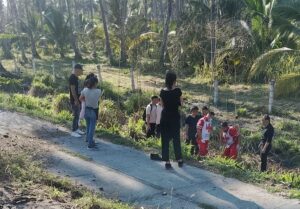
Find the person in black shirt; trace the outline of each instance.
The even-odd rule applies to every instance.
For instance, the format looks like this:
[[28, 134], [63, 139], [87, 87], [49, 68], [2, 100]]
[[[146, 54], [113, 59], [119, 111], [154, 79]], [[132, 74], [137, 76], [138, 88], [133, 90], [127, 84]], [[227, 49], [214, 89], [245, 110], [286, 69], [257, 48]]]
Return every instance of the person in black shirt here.
[[82, 65], [78, 64], [76, 64], [70, 77], [69, 78], [69, 83], [70, 101], [72, 109], [73, 118], [72, 127], [72, 131], [71, 135], [74, 137], [81, 137], [82, 134], [84, 134], [83, 132], [79, 130], [79, 125], [78, 125], [81, 106], [79, 99], [80, 94], [78, 78], [80, 76], [83, 74], [83, 70]]
[[182, 153], [181, 155], [180, 132], [180, 120], [179, 107], [182, 103], [182, 93], [180, 88], [176, 88], [176, 79], [177, 77], [175, 73], [168, 71], [166, 75], [165, 84], [166, 82], [166, 88], [162, 89], [160, 93], [161, 102], [163, 108], [161, 116], [161, 121], [160, 125], [161, 129], [162, 153], [162, 160], [166, 162], [165, 166], [167, 170], [172, 168], [169, 158], [169, 143], [173, 138], [173, 142], [175, 157], [178, 162], [178, 166], [181, 167], [183, 166]]
[[259, 144], [261, 160], [261, 172], [265, 172], [267, 169], [267, 156], [270, 151], [272, 147], [272, 140], [274, 136], [274, 129], [270, 122], [270, 118], [269, 115], [264, 115], [264, 116], [262, 120], [263, 126], [264, 128], [262, 140], [260, 144]]
[[185, 137], [185, 141], [187, 145], [192, 144], [191, 151], [191, 155], [193, 155], [197, 154], [199, 150], [196, 139], [197, 129], [197, 123], [201, 117], [199, 114], [199, 109], [197, 106], [193, 106], [190, 111], [192, 113], [186, 118], [185, 122], [186, 126], [185, 131], [186, 129]]

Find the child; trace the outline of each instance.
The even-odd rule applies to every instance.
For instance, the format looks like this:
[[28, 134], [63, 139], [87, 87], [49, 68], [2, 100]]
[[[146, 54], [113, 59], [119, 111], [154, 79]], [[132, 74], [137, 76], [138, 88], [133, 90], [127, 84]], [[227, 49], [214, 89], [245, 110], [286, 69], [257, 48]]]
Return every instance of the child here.
[[86, 122], [86, 139], [88, 143], [88, 148], [96, 148], [95, 143], [93, 138], [96, 125], [97, 117], [97, 110], [99, 105], [99, 101], [101, 94], [101, 90], [97, 89], [98, 79], [94, 76], [87, 80], [87, 88], [86, 88], [81, 92], [80, 101], [85, 101], [85, 106], [86, 104], [85, 111], [85, 115], [84, 115]]
[[[85, 101], [82, 101], [81, 104], [81, 109], [79, 119], [78, 125], [80, 126], [81, 120], [85, 119], [84, 118], [85, 110]], [[87, 88], [87, 81], [92, 77], [97, 77], [93, 74], [95, 73], [92, 73], [88, 74], [84, 82], [84, 89]]]
[[199, 112], [199, 108], [197, 106], [193, 106], [190, 110], [190, 115], [186, 118], [185, 123], [186, 124], [185, 129], [185, 141], [187, 145], [192, 144], [191, 151], [191, 155], [193, 155], [197, 154], [199, 149], [198, 148], [196, 140], [197, 128], [196, 130], [197, 123], [200, 118]]
[[233, 126], [229, 126], [227, 122], [223, 122], [222, 125], [222, 131], [221, 135], [222, 143], [226, 144], [225, 145], [225, 149], [224, 152], [222, 156], [227, 158], [236, 159], [238, 155], [239, 137], [239, 133], [237, 128]]
[[160, 138], [161, 134], [160, 129], [160, 124], [162, 109], [163, 109], [162, 107], [160, 97], [158, 100], [156, 111], [156, 137], [159, 138]]
[[212, 124], [212, 118], [214, 115], [214, 113], [212, 112], [205, 115], [198, 121], [197, 126], [197, 141], [199, 148], [199, 155], [202, 156], [206, 156], [208, 153], [208, 147], [209, 143], [210, 135], [213, 129]]

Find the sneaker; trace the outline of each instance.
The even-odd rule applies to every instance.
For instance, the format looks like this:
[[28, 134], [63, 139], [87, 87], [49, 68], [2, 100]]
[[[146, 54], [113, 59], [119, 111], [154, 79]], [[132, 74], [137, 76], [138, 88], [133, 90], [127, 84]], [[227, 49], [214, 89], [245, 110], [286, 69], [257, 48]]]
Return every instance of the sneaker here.
[[179, 160], [178, 163], [178, 165], [179, 167], [183, 167], [183, 160]]
[[94, 146], [89, 146], [87, 147], [89, 151], [90, 150], [97, 150], [97, 148], [94, 144]]
[[165, 163], [165, 168], [168, 170], [172, 169], [172, 167], [171, 163], [167, 162], [169, 163]]
[[79, 129], [75, 131], [77, 133], [81, 135], [84, 135], [86, 133], [84, 132]]
[[76, 132], [72, 132], [71, 135], [72, 137], [79, 138], [82, 136]]

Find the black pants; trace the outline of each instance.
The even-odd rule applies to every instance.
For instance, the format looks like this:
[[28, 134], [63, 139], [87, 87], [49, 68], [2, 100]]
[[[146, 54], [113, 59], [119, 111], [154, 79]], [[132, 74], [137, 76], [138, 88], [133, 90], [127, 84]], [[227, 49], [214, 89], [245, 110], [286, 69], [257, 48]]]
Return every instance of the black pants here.
[[195, 155], [198, 154], [199, 150], [199, 148], [195, 137], [188, 137], [190, 138], [186, 139], [185, 143], [188, 145], [192, 144], [190, 145], [192, 145], [191, 148], [191, 155]]
[[182, 159], [181, 147], [180, 136], [180, 126], [179, 119], [177, 123], [177, 121], [169, 121], [163, 124], [161, 122], [161, 134], [162, 154], [162, 160], [165, 161], [169, 161], [169, 143], [172, 139], [173, 140], [173, 144], [176, 161]]
[[81, 105], [77, 106], [74, 104], [72, 104], [72, 112], [73, 116], [72, 127], [72, 131], [74, 131], [78, 130], [79, 126], [78, 124], [79, 120], [80, 110], [80, 106]]
[[147, 138], [154, 137], [155, 137], [155, 132], [156, 124], [154, 123], [150, 123], [150, 127], [147, 131], [146, 136]]
[[265, 153], [261, 153], [261, 171], [263, 172], [267, 170], [267, 157], [270, 151], [272, 146], [271, 147], [271, 143], [266, 149]]
[[156, 137], [159, 138], [161, 137], [161, 131], [160, 124], [156, 124]]

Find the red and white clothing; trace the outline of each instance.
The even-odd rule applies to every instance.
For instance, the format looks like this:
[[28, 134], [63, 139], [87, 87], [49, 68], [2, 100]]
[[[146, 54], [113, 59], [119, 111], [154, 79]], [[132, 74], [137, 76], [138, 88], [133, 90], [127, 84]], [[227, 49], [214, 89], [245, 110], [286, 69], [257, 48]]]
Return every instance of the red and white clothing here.
[[238, 142], [239, 133], [237, 129], [238, 128], [232, 127], [234, 126], [229, 126], [227, 132], [223, 132], [223, 136], [222, 137], [223, 141], [225, 144], [225, 149], [223, 155], [224, 157], [233, 158], [231, 159], [236, 159], [238, 154], [238, 150], [239, 140]]
[[201, 136], [197, 136], [197, 141], [199, 148], [199, 154], [202, 156], [204, 156], [208, 154], [208, 147], [211, 131], [212, 133], [212, 120], [209, 114], [207, 114], [207, 115], [203, 117], [198, 121], [197, 126], [198, 134]]

